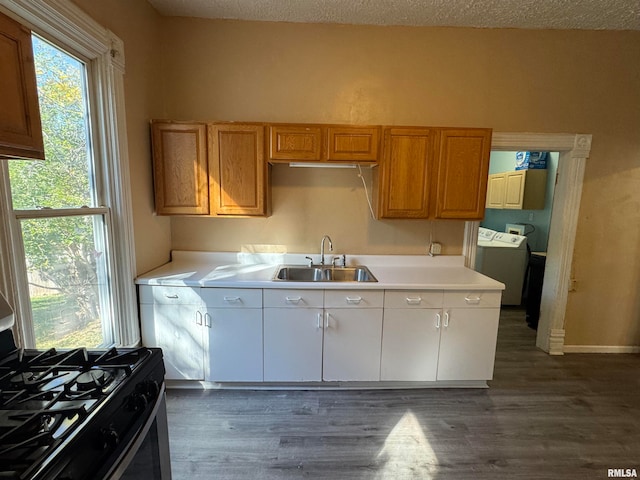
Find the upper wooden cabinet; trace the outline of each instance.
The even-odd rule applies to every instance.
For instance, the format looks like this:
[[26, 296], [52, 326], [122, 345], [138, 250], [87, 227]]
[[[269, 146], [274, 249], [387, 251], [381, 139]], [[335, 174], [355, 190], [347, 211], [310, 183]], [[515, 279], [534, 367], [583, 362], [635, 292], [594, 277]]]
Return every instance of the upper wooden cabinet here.
[[249, 124], [215, 124], [209, 126], [209, 178], [211, 211], [218, 215], [252, 215], [259, 216], [266, 215], [266, 194], [267, 190], [266, 181], [266, 174], [267, 164], [264, 157], [264, 126]]
[[484, 216], [491, 143], [491, 129], [440, 129], [435, 218], [441, 219], [481, 220]]
[[44, 150], [37, 91], [36, 78], [31, 39], [31, 31], [0, 12], [0, 157], [39, 159], [44, 159]]
[[378, 218], [428, 218], [430, 211], [430, 195], [432, 180], [434, 145], [434, 131], [424, 128], [385, 128], [383, 142], [383, 159], [379, 167], [378, 204]]
[[545, 209], [545, 200], [547, 177], [547, 169], [530, 169], [505, 172], [489, 175], [487, 193], [486, 208], [503, 209]]
[[458, 129], [403, 127], [388, 127], [384, 129], [383, 144], [383, 159], [380, 165], [378, 192], [378, 218], [426, 218], [473, 220], [482, 219], [484, 212], [491, 134], [491, 129]]
[[331, 126], [327, 128], [327, 161], [334, 161], [357, 162], [369, 162], [374, 163], [378, 161], [379, 131], [381, 130], [377, 127], [353, 127]]
[[213, 124], [161, 121], [152, 121], [152, 136], [156, 213], [160, 215], [262, 216], [267, 215], [267, 166], [264, 156], [264, 126], [253, 124]]
[[152, 136], [155, 198], [156, 213], [160, 215], [175, 215], [180, 214], [203, 215], [209, 214], [208, 168], [207, 161], [207, 137], [206, 124], [194, 123], [152, 122]]
[[307, 125], [270, 125], [269, 130], [269, 155], [271, 160], [282, 161], [300, 160], [301, 161], [320, 161], [322, 153], [322, 130], [321, 126]]
[[269, 162], [339, 162], [362, 163], [377, 163], [380, 139], [380, 127], [301, 124], [270, 124], [269, 129]]

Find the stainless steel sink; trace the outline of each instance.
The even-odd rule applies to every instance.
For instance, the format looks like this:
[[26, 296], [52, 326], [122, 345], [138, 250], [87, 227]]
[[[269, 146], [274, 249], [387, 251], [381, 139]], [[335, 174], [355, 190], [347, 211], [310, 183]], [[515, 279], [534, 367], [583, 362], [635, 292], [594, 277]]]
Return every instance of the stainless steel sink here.
[[305, 282], [377, 282], [377, 280], [366, 266], [346, 267], [314, 266], [288, 265], [281, 265], [272, 279], [276, 281]]

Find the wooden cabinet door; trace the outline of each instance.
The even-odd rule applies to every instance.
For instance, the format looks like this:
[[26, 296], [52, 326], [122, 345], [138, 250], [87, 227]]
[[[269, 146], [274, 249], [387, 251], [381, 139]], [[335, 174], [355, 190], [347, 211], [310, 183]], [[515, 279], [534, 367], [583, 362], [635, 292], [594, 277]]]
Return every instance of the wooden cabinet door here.
[[206, 124], [165, 122], [153, 121], [152, 126], [152, 137], [155, 197], [156, 213], [160, 215], [177, 215], [181, 214], [200, 215], [209, 214], [208, 172], [207, 163], [207, 137]]
[[307, 125], [269, 125], [269, 158], [273, 161], [320, 161], [322, 152], [322, 128], [319, 126]]
[[373, 163], [378, 161], [378, 153], [380, 133], [379, 127], [361, 127], [329, 126], [327, 129], [327, 161], [334, 161], [357, 162], [369, 162]]
[[238, 124], [215, 124], [209, 126], [209, 146], [210, 152], [209, 177], [211, 212], [220, 215], [253, 215], [257, 216], [266, 215], [266, 164], [264, 156], [264, 127], [260, 125]]
[[0, 13], [0, 157], [39, 159], [44, 159], [44, 150], [39, 108], [35, 69], [31, 39], [31, 31], [12, 19]]
[[491, 142], [491, 129], [441, 129], [439, 142], [439, 146], [435, 218], [448, 219], [480, 220], [484, 217]]
[[343, 309], [325, 309], [325, 319], [323, 357], [323, 380], [330, 381], [380, 381], [380, 367], [382, 328], [382, 308], [345, 308]]
[[384, 150], [382, 162], [380, 164], [380, 181], [378, 197], [378, 218], [418, 218], [425, 219], [429, 217], [429, 201], [432, 170], [431, 163], [434, 145], [432, 130], [421, 128], [386, 128], [384, 134], [383, 146]]
[[505, 178], [505, 191], [503, 208], [508, 209], [523, 209], [523, 203], [525, 190], [526, 174], [526, 170], [521, 170], [519, 171], [507, 172]]
[[486, 204], [486, 208], [500, 209], [504, 208], [504, 202], [506, 187], [506, 173], [495, 174], [489, 175], [487, 187]]
[[322, 381], [323, 312], [323, 308], [264, 308], [264, 382], [281, 381], [291, 382]]

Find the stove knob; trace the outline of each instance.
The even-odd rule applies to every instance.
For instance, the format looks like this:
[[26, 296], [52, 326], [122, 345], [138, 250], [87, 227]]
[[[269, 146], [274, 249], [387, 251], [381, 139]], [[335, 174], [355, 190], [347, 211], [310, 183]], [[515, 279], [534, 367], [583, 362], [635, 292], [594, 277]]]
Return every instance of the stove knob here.
[[155, 399], [158, 395], [160, 390], [160, 388], [157, 381], [153, 380], [149, 380], [145, 382], [144, 383], [144, 392], [148, 399], [151, 400]]
[[100, 434], [102, 442], [102, 446], [103, 450], [112, 449], [118, 445], [119, 441], [119, 436], [117, 432], [113, 426], [108, 427], [100, 429]]
[[130, 395], [127, 399], [126, 404], [126, 409], [129, 411], [136, 412], [144, 410], [147, 407], [148, 403], [147, 397], [143, 393], [135, 392]]

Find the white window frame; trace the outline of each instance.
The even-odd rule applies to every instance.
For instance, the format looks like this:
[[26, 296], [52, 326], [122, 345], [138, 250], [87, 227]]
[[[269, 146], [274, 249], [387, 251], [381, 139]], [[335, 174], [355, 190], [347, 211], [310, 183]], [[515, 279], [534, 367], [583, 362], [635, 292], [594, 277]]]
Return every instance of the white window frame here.
[[[113, 250], [111, 256], [114, 333], [116, 344], [123, 346], [137, 345], [140, 339], [135, 282], [135, 255], [126, 127], [123, 78], [125, 69], [124, 45], [120, 38], [96, 22], [69, 0], [0, 0], [0, 10], [31, 29], [35, 33], [61, 47], [77, 54], [87, 61], [87, 79], [91, 96], [93, 146], [96, 162], [102, 165], [97, 181], [101, 182], [105, 205], [109, 206]], [[17, 300], [29, 298], [24, 261], [15, 215], [11, 208], [11, 198], [7, 162], [0, 163], [0, 289], [15, 307], [17, 321], [13, 331], [18, 344], [23, 346], [33, 341], [20, 320], [32, 317], [27, 302]]]

